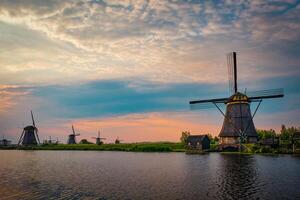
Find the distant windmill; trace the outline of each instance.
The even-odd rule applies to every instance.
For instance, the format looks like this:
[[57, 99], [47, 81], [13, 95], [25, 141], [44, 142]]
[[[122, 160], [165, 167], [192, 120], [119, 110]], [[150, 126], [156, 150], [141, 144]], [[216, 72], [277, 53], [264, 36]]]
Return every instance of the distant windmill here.
[[51, 137], [50, 135], [48, 140], [46, 140], [46, 143], [51, 144], [55, 143], [56, 141], [51, 138]]
[[2, 136], [2, 140], [0, 140], [0, 145], [3, 146], [7, 146], [11, 144], [11, 141], [6, 139], [4, 135]]
[[18, 145], [26, 145], [24, 146], [31, 145], [36, 145], [40, 143], [38, 133], [38, 129], [36, 127], [32, 111], [31, 110], [32, 125], [31, 125], [24, 127], [23, 131], [18, 142]]
[[66, 143], [71, 144], [76, 144], [76, 136], [79, 136], [81, 134], [76, 134], [74, 128], [72, 124], [72, 135], [71, 133], [68, 137], [68, 142]]
[[[249, 93], [247, 95], [240, 92], [238, 92], [237, 81], [237, 70], [236, 53], [234, 52], [227, 55], [228, 62], [229, 88], [231, 93], [230, 97], [225, 98], [190, 101], [191, 109], [205, 108], [213, 104], [221, 112], [224, 117], [223, 126], [220, 132], [219, 136], [221, 139], [221, 144], [227, 145], [228, 144], [240, 144], [245, 142], [252, 143], [257, 142], [257, 135], [253, 120], [254, 117], [263, 99], [278, 98], [284, 96], [283, 89], [266, 90]], [[259, 102], [253, 114], [251, 114], [250, 107], [251, 102]], [[226, 104], [226, 111], [224, 114], [217, 104], [219, 103]]]
[[115, 139], [115, 144], [119, 144], [122, 143], [120, 142], [124, 140], [121, 140], [120, 140], [118, 136], [116, 140]]
[[93, 137], [91, 138], [96, 139], [96, 144], [99, 145], [103, 144], [104, 143], [100, 140], [104, 140], [107, 138], [101, 138], [100, 135], [100, 129], [98, 132], [98, 137]]

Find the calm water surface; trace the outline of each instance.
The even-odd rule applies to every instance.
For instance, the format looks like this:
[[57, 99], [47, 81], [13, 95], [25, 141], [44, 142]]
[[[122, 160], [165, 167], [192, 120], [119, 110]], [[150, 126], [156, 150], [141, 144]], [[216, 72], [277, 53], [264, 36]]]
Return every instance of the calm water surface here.
[[0, 151], [0, 199], [76, 199], [207, 199], [300, 199], [300, 158], [289, 156], [266, 156], [252, 155], [248, 156], [230, 155], [222, 155], [214, 152], [208, 155], [186, 155], [182, 153], [146, 153], [112, 152], [72, 151]]

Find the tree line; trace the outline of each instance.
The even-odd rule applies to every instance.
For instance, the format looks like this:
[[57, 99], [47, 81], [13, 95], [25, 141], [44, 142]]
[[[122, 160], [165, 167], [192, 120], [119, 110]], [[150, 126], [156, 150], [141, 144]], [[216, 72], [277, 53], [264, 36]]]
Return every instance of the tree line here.
[[265, 139], [270, 138], [279, 137], [280, 141], [281, 140], [289, 141], [292, 140], [294, 132], [300, 132], [300, 127], [296, 127], [292, 126], [290, 127], [286, 127], [283, 123], [281, 126], [280, 132], [276, 132], [276, 131], [272, 129], [268, 130], [263, 130], [259, 129], [257, 130], [258, 138], [261, 139]]
[[[293, 126], [289, 127], [286, 127], [283, 123], [281, 126], [280, 132], [277, 132], [273, 129], [268, 130], [258, 129], [256, 130], [258, 135], [258, 139], [260, 140], [265, 139], [277, 137], [281, 140], [287, 141], [291, 141], [295, 132], [300, 132], [300, 127]], [[183, 131], [180, 139], [181, 143], [186, 144], [188, 136], [190, 135], [190, 132], [188, 131]], [[209, 133], [207, 134], [212, 144], [217, 143], [218, 143], [219, 139], [217, 136], [214, 137]]]

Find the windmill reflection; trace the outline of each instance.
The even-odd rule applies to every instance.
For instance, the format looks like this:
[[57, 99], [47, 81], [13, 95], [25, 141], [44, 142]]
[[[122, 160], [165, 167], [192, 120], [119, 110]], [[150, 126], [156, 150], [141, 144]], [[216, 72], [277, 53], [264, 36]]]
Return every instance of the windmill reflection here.
[[260, 189], [260, 185], [258, 177], [258, 172], [256, 160], [253, 156], [241, 155], [222, 155], [223, 159], [221, 164], [223, 168], [219, 172], [217, 179], [218, 184], [216, 197], [217, 196], [222, 199], [253, 199], [259, 193], [261, 193]]

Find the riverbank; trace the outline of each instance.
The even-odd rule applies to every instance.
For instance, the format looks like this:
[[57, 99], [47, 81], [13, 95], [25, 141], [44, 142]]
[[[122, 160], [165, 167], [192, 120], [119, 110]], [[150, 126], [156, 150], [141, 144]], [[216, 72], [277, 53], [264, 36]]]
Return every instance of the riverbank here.
[[162, 142], [156, 142], [154, 143], [135, 143], [113, 144], [104, 144], [100, 145], [92, 144], [75, 144], [71, 145], [65, 144], [45, 144], [37, 146], [12, 146], [4, 147], [0, 148], [1, 149], [6, 149], [29, 150], [65, 150], [96, 151], [120, 151], [143, 152], [185, 152], [184, 146], [180, 143]]
[[[62, 151], [66, 150], [66, 151], [70, 150], [83, 151], [114, 151], [137, 152], [186, 152], [183, 143], [161, 142], [145, 142], [143, 143], [133, 143], [111, 144], [104, 144], [100, 145], [92, 144], [75, 144], [71, 145], [67, 144], [44, 144], [36, 146], [19, 146], [15, 145], [5, 146], [0, 146], [0, 150], [58, 150]], [[252, 144], [243, 144], [243, 152], [235, 151], [218, 151], [218, 144], [211, 144], [210, 150], [204, 152], [220, 152], [223, 154], [233, 154], [250, 155], [254, 154], [269, 155], [290, 154], [294, 154], [291, 150], [283, 148], [271, 148], [257, 144], [256, 145]], [[193, 154], [201, 154], [201, 152], [188, 152], [186, 153]], [[300, 155], [297, 151], [296, 153], [298, 155]]]

